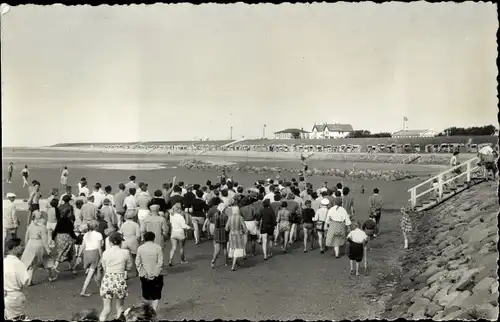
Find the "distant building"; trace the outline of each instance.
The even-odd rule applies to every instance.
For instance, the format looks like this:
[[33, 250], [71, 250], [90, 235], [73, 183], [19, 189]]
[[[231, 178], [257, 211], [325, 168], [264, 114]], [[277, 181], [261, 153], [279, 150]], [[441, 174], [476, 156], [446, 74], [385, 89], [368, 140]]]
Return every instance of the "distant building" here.
[[309, 132], [302, 129], [292, 128], [288, 129], [287, 129], [280, 131], [274, 133], [275, 137], [275, 139], [305, 139], [309, 138]]
[[410, 138], [429, 137], [436, 137], [438, 134], [438, 132], [430, 130], [402, 130], [392, 134], [392, 138]]
[[324, 123], [322, 124], [314, 124], [310, 136], [311, 139], [323, 139], [340, 138], [344, 138], [354, 131], [352, 125], [348, 124], [330, 124]]

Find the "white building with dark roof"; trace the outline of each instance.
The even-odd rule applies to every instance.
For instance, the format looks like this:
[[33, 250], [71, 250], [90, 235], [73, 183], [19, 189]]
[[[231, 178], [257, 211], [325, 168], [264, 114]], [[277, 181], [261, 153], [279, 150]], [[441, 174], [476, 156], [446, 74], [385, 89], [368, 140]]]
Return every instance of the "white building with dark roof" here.
[[402, 130], [392, 134], [392, 138], [410, 138], [429, 137], [434, 137], [438, 135], [438, 132], [431, 130]]
[[348, 124], [341, 124], [337, 123], [331, 124], [324, 123], [320, 124], [314, 124], [310, 136], [311, 139], [325, 139], [344, 138], [354, 131], [352, 125]]
[[308, 139], [309, 137], [310, 132], [306, 131], [302, 129], [292, 128], [291, 128], [280, 131], [274, 133], [275, 137], [275, 139]]

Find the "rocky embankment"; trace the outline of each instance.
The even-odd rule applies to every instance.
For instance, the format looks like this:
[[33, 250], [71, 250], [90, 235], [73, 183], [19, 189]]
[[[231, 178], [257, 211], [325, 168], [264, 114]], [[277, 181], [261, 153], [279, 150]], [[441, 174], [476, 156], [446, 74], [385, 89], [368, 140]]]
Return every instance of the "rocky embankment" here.
[[395, 295], [387, 306], [386, 318], [390, 319], [400, 317], [411, 319], [455, 320], [478, 319], [497, 320], [499, 311], [498, 304], [498, 283], [497, 266], [498, 252], [497, 248], [498, 238], [498, 200], [496, 183], [483, 183], [460, 194], [419, 217], [411, 248], [402, 259], [403, 274]]
[[[331, 169], [317, 169], [309, 170], [305, 173], [309, 176], [332, 176], [340, 178], [371, 180], [377, 180], [394, 181], [408, 179], [413, 179], [417, 178], [416, 176], [407, 171], [399, 170], [386, 170], [382, 171], [368, 170], [341, 170], [333, 168]], [[236, 164], [218, 164], [216, 163], [191, 160], [185, 160], [179, 163], [179, 166], [185, 168], [195, 171], [215, 171], [220, 172], [225, 169], [226, 170], [238, 172], [238, 171], [252, 173], [298, 173], [302, 171], [299, 169], [288, 169], [279, 167], [261, 166], [240, 166]]]

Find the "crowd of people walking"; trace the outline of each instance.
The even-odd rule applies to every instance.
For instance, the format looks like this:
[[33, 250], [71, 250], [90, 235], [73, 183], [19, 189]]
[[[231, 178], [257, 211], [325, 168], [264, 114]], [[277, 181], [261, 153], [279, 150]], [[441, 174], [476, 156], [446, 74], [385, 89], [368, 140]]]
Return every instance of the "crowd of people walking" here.
[[[81, 178], [75, 196], [72, 186], [67, 185], [68, 171], [65, 167], [61, 180], [66, 192], [60, 196], [57, 188], [53, 190], [46, 209], [40, 209], [40, 182], [33, 180], [30, 189], [28, 226], [23, 243], [16, 232], [19, 221], [16, 214], [15, 194], [9, 193], [4, 204], [4, 248], [7, 255], [4, 268], [6, 319], [23, 318], [26, 301], [21, 289], [32, 284], [34, 273], [39, 269], [48, 270], [50, 282], [55, 282], [62, 272], [61, 267], [67, 263], [69, 275], [80, 268], [86, 271], [80, 295], [86, 297], [93, 295], [89, 291], [93, 280], [103, 301], [103, 307], [98, 317], [101, 322], [109, 319], [114, 301], [116, 308], [115, 317], [124, 316], [124, 300], [128, 295], [127, 280], [136, 276], [140, 279], [143, 298], [156, 313], [161, 298], [163, 283], [164, 252], [168, 239], [171, 246], [167, 265], [186, 264], [188, 257], [185, 250], [186, 241], [191, 234], [196, 245], [203, 240], [212, 240], [213, 254], [210, 265], [214, 270], [223, 265], [236, 272], [240, 261], [258, 254], [260, 248], [264, 260], [269, 260], [278, 249], [286, 253], [291, 245], [300, 240], [304, 254], [317, 247], [322, 255], [333, 247], [333, 257], [341, 257], [341, 248], [348, 245], [346, 252], [350, 260], [350, 273], [359, 275], [359, 263], [363, 261], [366, 271], [366, 246], [368, 241], [380, 234], [383, 201], [377, 188], [369, 198], [370, 218], [362, 224], [357, 217], [355, 201], [349, 188], [340, 184], [330, 187], [326, 181], [321, 188], [316, 189], [302, 177], [285, 180], [260, 180], [246, 189], [223, 174], [213, 183], [185, 185], [182, 181], [173, 180], [151, 194], [147, 183], [137, 183], [136, 176], [130, 176], [128, 184], [118, 184], [118, 193], [112, 194], [112, 187], [95, 183], [91, 192], [87, 178]], [[407, 234], [412, 231], [408, 208], [403, 208], [401, 225], [405, 238], [405, 248], [408, 247]], [[178, 249], [179, 260], [175, 257]]]

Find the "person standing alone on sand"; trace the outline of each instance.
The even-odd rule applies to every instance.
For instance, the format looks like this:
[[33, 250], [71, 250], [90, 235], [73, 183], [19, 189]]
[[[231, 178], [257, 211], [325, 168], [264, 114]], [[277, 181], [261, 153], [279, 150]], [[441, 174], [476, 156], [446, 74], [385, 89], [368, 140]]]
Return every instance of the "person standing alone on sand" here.
[[13, 164], [14, 163], [10, 162], [8, 168], [8, 174], [7, 178], [6, 183], [11, 183], [12, 178], [14, 169]]
[[66, 187], [68, 180], [69, 172], [66, 166], [65, 166], [62, 171], [61, 175], [60, 182], [63, 187]]
[[27, 186], [29, 186], [28, 180], [29, 174], [28, 166], [26, 164], [25, 166], [21, 172], [21, 173], [23, 180], [23, 188]]
[[17, 230], [19, 225], [19, 221], [16, 214], [16, 206], [14, 202], [16, 197], [15, 193], [7, 193], [7, 200], [3, 200], [3, 231], [4, 245], [10, 239], [17, 237]]

